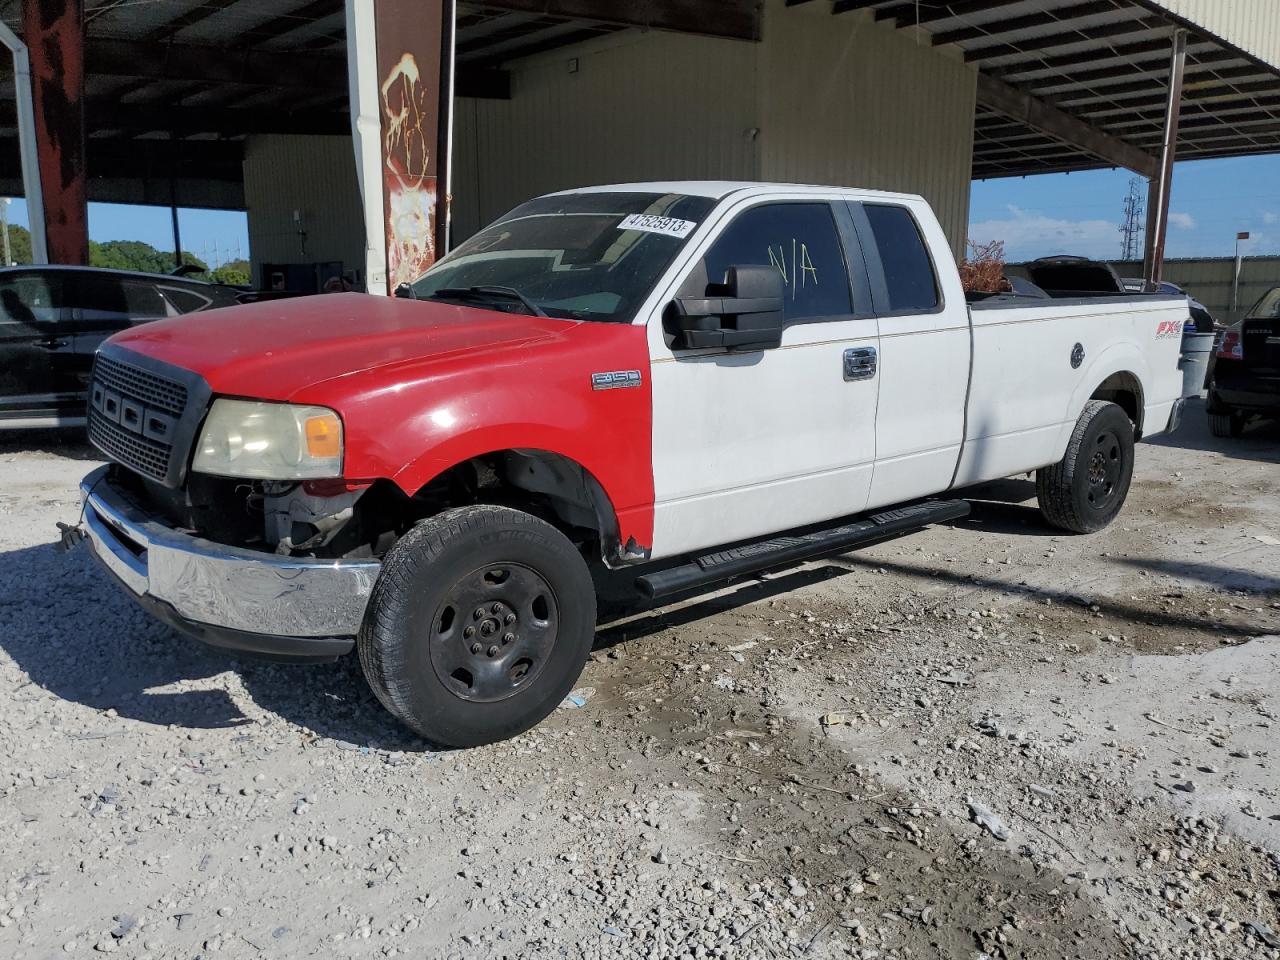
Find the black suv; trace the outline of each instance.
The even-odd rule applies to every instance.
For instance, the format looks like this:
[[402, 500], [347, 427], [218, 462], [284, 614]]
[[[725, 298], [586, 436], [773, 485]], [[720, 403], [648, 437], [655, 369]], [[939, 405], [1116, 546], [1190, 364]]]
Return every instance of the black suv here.
[[1280, 287], [1275, 287], [1266, 293], [1241, 321], [1228, 327], [1219, 336], [1209, 370], [1207, 407], [1211, 432], [1220, 437], [1239, 436], [1251, 415], [1280, 416]]
[[85, 267], [48, 265], [0, 268], [0, 428], [75, 426], [85, 423], [88, 381], [95, 351], [108, 336], [139, 323], [239, 303], [237, 288], [180, 277]]

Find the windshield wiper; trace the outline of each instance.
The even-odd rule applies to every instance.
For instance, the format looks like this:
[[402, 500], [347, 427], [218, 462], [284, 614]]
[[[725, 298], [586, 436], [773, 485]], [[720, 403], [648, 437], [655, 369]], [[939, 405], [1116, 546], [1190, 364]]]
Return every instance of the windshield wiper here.
[[528, 312], [535, 316], [547, 318], [548, 314], [540, 307], [515, 288], [499, 285], [479, 285], [466, 287], [445, 287], [438, 289], [427, 295], [427, 299], [475, 300], [496, 300], [515, 301], [522, 305]]

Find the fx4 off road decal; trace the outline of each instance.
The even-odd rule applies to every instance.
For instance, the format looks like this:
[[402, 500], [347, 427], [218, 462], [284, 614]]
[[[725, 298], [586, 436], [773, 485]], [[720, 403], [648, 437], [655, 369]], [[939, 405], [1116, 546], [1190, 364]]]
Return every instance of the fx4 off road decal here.
[[1155, 336], [1156, 339], [1163, 339], [1173, 337], [1181, 337], [1183, 332], [1183, 327], [1184, 321], [1178, 320], [1167, 320], [1161, 322], [1156, 329]]

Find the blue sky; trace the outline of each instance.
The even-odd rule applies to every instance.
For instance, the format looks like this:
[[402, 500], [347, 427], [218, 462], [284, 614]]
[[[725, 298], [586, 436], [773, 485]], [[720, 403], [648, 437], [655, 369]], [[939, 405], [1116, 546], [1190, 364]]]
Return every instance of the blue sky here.
[[[1111, 170], [974, 182], [971, 195], [970, 237], [976, 241], [1004, 240], [1007, 260], [1016, 261], [1062, 252], [1108, 259], [1119, 258], [1121, 247], [1119, 227], [1131, 172]], [[1241, 244], [1244, 255], [1280, 254], [1280, 155], [1180, 163], [1175, 167], [1167, 256], [1232, 256], [1237, 231], [1251, 231], [1252, 239]], [[248, 255], [247, 218], [243, 212], [184, 209], [179, 212], [183, 248], [212, 263]], [[90, 235], [93, 240], [140, 239], [164, 251], [173, 249], [169, 209], [94, 203], [89, 208]], [[18, 198], [10, 209], [11, 222], [27, 224], [25, 203]]]
[[[1060, 252], [1109, 259], [1121, 256], [1120, 226], [1131, 173], [1127, 171], [1094, 171], [1079, 173], [974, 182], [971, 193], [970, 238], [979, 242], [1004, 240], [1007, 260], [1017, 261]], [[1251, 231], [1252, 239], [1241, 243], [1242, 255], [1280, 253], [1280, 155], [1179, 163], [1175, 166], [1167, 257], [1233, 256], [1236, 232]]]

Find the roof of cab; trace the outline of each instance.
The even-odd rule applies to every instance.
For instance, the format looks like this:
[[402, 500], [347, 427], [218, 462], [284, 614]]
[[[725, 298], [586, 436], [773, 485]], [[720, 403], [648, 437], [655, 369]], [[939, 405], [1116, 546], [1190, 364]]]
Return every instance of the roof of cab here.
[[830, 185], [737, 181], [656, 181], [598, 185], [558, 191], [548, 195], [555, 196], [576, 193], [605, 192], [630, 192], [686, 195], [707, 197], [718, 200], [737, 193], [767, 193], [782, 190], [790, 192], [836, 193], [853, 197], [869, 197], [904, 200], [921, 200], [918, 195]]

